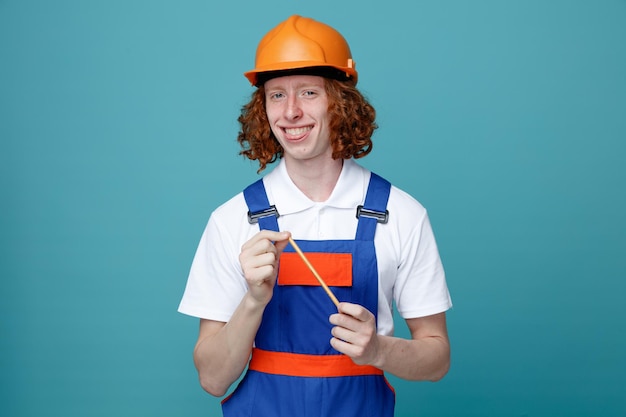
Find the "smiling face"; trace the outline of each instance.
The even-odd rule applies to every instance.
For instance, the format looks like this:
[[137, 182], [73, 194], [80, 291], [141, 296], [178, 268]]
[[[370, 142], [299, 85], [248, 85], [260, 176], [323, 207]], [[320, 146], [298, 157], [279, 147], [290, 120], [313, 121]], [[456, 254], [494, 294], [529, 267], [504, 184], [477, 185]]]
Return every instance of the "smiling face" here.
[[267, 118], [271, 129], [284, 151], [283, 157], [288, 161], [312, 161], [317, 160], [326, 161], [332, 158], [332, 151], [330, 143], [329, 132], [328, 98], [326, 93], [324, 78], [319, 76], [301, 75], [291, 75], [270, 79], [265, 84], [265, 98]]

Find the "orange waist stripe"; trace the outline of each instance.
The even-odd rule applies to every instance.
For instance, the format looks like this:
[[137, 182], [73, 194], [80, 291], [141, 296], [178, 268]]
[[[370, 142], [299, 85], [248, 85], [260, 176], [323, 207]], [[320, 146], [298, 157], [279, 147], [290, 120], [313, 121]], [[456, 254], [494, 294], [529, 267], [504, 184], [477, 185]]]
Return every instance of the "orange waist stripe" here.
[[268, 351], [254, 348], [252, 354], [252, 358], [249, 364], [249, 369], [252, 370], [270, 374], [305, 377], [334, 377], [351, 376], [374, 375], [383, 375], [383, 371], [375, 367], [366, 365], [357, 365], [348, 356], [340, 354], [336, 355], [315, 355]]

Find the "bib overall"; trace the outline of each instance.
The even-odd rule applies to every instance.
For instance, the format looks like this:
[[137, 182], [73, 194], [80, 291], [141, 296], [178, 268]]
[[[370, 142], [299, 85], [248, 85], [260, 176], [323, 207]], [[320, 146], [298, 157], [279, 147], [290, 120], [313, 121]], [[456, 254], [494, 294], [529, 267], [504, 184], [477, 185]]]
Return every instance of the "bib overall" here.
[[[380, 370], [374, 367], [356, 365], [351, 359], [332, 348], [330, 344], [332, 326], [329, 322], [329, 316], [337, 311], [335, 306], [289, 244], [281, 256], [277, 281], [272, 298], [265, 310], [247, 373], [235, 391], [222, 404], [224, 417], [322, 417], [331, 416], [354, 417], [393, 417], [395, 394]], [[376, 316], [378, 309], [378, 273], [374, 242], [374, 236], [377, 224], [386, 222], [386, 209], [390, 186], [387, 181], [372, 173], [364, 205], [357, 208], [358, 224], [355, 240], [295, 240], [339, 300], [362, 305]], [[261, 179], [244, 190], [244, 196], [249, 209], [249, 221], [259, 223], [259, 228], [278, 231], [277, 210], [270, 205]]]

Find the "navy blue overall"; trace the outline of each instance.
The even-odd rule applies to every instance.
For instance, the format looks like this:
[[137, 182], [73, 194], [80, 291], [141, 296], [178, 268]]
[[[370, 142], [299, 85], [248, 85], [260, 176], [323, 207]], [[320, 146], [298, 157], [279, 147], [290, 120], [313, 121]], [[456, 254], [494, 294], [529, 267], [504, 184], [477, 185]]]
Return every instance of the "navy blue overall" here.
[[[336, 308], [320, 285], [281, 285], [283, 261], [294, 249], [289, 245], [284, 250], [279, 267], [279, 274], [272, 299], [266, 308], [256, 338], [251, 361], [246, 375], [233, 394], [223, 401], [224, 417], [324, 417], [328, 416], [355, 417], [392, 417], [394, 411], [395, 395], [381, 371], [373, 367], [355, 365], [351, 359], [332, 348], [330, 344], [332, 326], [329, 322], [329, 316], [336, 312]], [[376, 316], [378, 309], [378, 271], [374, 243], [374, 237], [377, 223], [386, 221], [386, 209], [390, 188], [389, 182], [372, 173], [365, 201], [357, 210], [359, 217], [355, 240], [295, 240], [305, 254], [341, 254], [351, 259], [351, 266], [345, 274], [351, 285], [329, 286], [339, 300], [362, 305]], [[260, 229], [278, 230], [277, 211], [269, 205], [262, 179], [244, 189], [244, 195], [252, 222], [258, 222]]]

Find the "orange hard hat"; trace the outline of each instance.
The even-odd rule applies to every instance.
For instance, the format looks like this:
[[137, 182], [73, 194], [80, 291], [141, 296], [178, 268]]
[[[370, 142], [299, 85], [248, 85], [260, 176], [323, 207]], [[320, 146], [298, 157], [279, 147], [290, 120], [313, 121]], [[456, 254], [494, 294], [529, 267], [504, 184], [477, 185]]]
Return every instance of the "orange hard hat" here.
[[309, 18], [293, 15], [268, 32], [262, 39], [257, 48], [254, 69], [243, 74], [254, 85], [262, 84], [263, 75], [269, 75], [275, 72], [313, 68], [322, 69], [333, 69], [345, 79], [353, 79], [356, 84], [358, 76], [349, 46], [344, 37], [332, 27]]

